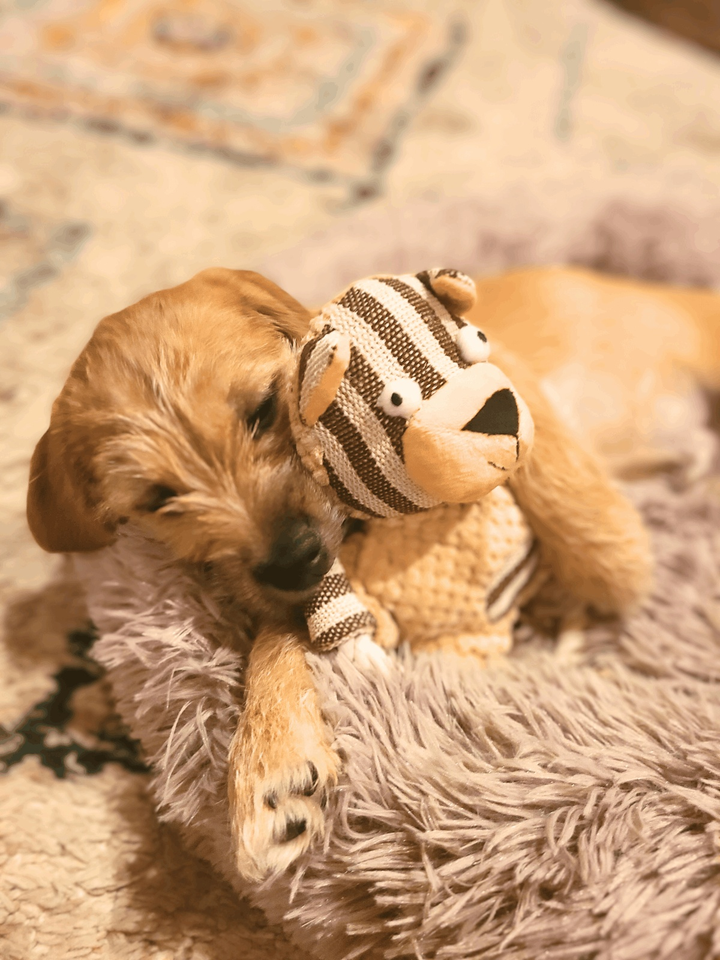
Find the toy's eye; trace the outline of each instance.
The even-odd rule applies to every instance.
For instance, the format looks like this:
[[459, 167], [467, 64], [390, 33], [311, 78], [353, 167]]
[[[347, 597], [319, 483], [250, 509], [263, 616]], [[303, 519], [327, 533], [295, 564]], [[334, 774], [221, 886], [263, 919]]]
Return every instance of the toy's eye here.
[[485, 334], [477, 328], [468, 324], [460, 329], [456, 337], [456, 344], [461, 357], [466, 362], [472, 364], [487, 361], [490, 354], [490, 347], [487, 341]]
[[420, 386], [414, 381], [409, 379], [390, 381], [383, 390], [378, 399], [377, 404], [384, 412], [390, 416], [408, 419], [414, 415], [420, 408], [422, 404], [422, 394]]

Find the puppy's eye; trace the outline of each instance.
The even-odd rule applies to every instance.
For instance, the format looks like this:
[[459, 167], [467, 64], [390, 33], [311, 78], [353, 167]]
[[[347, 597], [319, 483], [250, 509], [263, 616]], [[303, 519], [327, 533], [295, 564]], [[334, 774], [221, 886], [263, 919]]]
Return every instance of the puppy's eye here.
[[387, 383], [378, 399], [377, 404], [388, 416], [410, 419], [420, 408], [422, 404], [422, 394], [420, 386], [414, 381], [409, 379], [401, 379]]
[[149, 489], [146, 498], [140, 506], [145, 512], [154, 513], [167, 506], [169, 502], [178, 496], [178, 492], [172, 488], [159, 484], [155, 484]]
[[487, 361], [490, 354], [490, 347], [487, 341], [485, 334], [473, 325], [467, 324], [460, 329], [456, 337], [456, 344], [461, 357], [466, 363], [474, 364]]
[[246, 423], [255, 438], [262, 436], [274, 423], [277, 415], [277, 393], [274, 391], [261, 401], [257, 407], [247, 418]]

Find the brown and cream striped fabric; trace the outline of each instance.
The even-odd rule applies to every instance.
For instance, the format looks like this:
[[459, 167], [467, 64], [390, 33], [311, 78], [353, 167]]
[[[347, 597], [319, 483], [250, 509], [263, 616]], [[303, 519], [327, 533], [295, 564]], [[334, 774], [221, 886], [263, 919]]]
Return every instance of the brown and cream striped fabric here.
[[350, 363], [335, 399], [313, 428], [330, 486], [353, 514], [365, 517], [393, 517], [429, 509], [439, 504], [408, 477], [403, 460], [402, 441], [407, 422], [401, 417], [391, 417], [376, 405], [385, 384], [396, 379], [413, 379], [419, 386], [424, 400], [431, 396], [456, 373], [469, 365], [459, 355], [455, 340], [458, 329], [467, 323], [450, 312], [432, 291], [433, 278], [449, 275], [462, 279], [472, 287], [472, 281], [455, 271], [435, 270], [416, 275], [370, 278], [354, 284], [324, 309], [317, 322], [321, 332], [306, 347], [300, 360], [301, 394], [304, 386], [303, 373], [313, 369], [312, 353], [324, 334], [334, 330], [349, 334], [352, 339]]
[[495, 623], [502, 619], [515, 604], [522, 592], [528, 585], [538, 568], [539, 558], [539, 545], [528, 530], [528, 539], [518, 552], [498, 575], [488, 590], [486, 605], [487, 618], [490, 623]]
[[373, 637], [377, 624], [374, 616], [362, 603], [354, 591], [347, 578], [340, 562], [336, 560], [311, 601], [304, 607], [309, 634], [314, 647], [323, 650], [332, 649], [341, 643], [364, 635]]

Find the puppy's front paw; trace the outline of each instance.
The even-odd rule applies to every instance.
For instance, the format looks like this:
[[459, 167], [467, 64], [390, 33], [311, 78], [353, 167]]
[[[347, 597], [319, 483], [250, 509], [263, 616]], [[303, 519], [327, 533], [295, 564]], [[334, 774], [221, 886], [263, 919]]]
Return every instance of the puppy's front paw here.
[[248, 880], [257, 881], [281, 872], [309, 848], [312, 842], [324, 834], [325, 818], [324, 812], [329, 791], [337, 779], [339, 760], [325, 741], [325, 735], [308, 726], [282, 737], [278, 737], [264, 744], [255, 741], [251, 731], [238, 731], [230, 753], [230, 784], [231, 818], [238, 871]]

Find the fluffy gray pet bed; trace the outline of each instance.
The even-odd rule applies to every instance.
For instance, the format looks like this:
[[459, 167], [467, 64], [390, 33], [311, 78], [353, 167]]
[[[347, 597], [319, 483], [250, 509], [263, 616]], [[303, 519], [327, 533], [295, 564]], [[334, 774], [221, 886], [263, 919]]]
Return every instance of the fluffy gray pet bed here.
[[[239, 882], [232, 865], [225, 796], [226, 756], [242, 692], [242, 657], [222, 644], [228, 626], [154, 546], [130, 532], [112, 548], [76, 562], [100, 636], [94, 654], [109, 670], [121, 715], [140, 739], [155, 771], [152, 787], [161, 816], [179, 827], [188, 842], [312, 954], [321, 958], [501, 958], [505, 960], [695, 960], [720, 954], [720, 496], [712, 477], [679, 494], [658, 480], [632, 490], [654, 533], [659, 564], [657, 590], [645, 609], [619, 631], [605, 625], [555, 645], [526, 629], [508, 663], [483, 673], [473, 662], [403, 655], [387, 678], [366, 676], [340, 655], [309, 656], [346, 767], [340, 787], [329, 803], [327, 839], [279, 880], [251, 890]], [[549, 214], [544, 223], [556, 240], [552, 258], [533, 246], [536, 225], [524, 240], [524, 260], [581, 260], [594, 265], [629, 263], [628, 273], [717, 283], [717, 258], [696, 252], [694, 261], [676, 235], [694, 216], [706, 247], [719, 230], [698, 214], [608, 203], [566, 233]], [[520, 262], [515, 255], [493, 256], [490, 208], [476, 207], [478, 249], [474, 263], [464, 253], [457, 265], [469, 269]], [[335, 278], [331, 293], [343, 283], [342, 242], [318, 240]], [[427, 263], [400, 261], [398, 246], [382, 269], [420, 268]], [[303, 254], [285, 259], [285, 280], [303, 271]], [[424, 260], [452, 261], [447, 245]], [[356, 260], [355, 276], [376, 268]], [[535, 225], [543, 219], [537, 211], [527, 217]]]
[[[657, 483], [641, 492], [639, 500], [653, 529], [659, 562], [658, 589], [644, 610], [617, 636], [608, 628], [598, 628], [569, 649], [544, 649], [538, 642], [521, 643], [508, 665], [485, 672], [469, 661], [403, 656], [389, 677], [368, 679], [344, 658], [310, 656], [346, 767], [341, 786], [329, 805], [327, 839], [285, 877], [250, 892], [252, 899], [314, 955], [332, 960], [354, 957], [487, 958], [510, 960], [708, 958], [720, 952], [720, 590], [720, 497], [709, 492], [676, 495]], [[226, 755], [241, 691], [242, 658], [222, 646], [223, 626], [154, 547], [132, 536], [78, 566], [89, 591], [91, 613], [103, 634], [94, 653], [110, 670], [121, 713], [142, 741], [156, 771], [152, 786], [162, 817], [180, 826], [188, 842], [243, 892], [230, 859], [225, 793]]]

